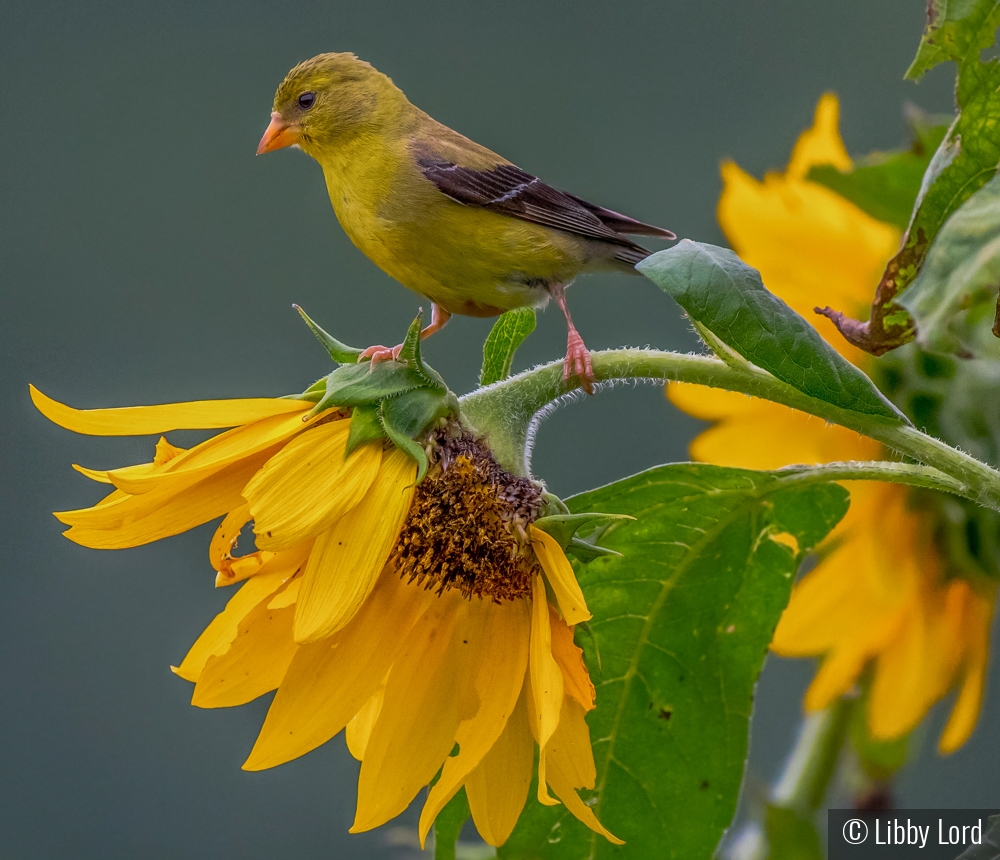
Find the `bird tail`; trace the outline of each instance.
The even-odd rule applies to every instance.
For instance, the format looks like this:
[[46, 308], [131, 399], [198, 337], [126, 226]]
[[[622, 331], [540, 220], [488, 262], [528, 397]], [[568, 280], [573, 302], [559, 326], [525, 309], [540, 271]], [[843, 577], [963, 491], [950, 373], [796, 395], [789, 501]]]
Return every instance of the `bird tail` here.
[[574, 195], [567, 195], [588, 210], [610, 229], [620, 234], [650, 236], [671, 240], [678, 238], [675, 233], [669, 230], [645, 223], [609, 209], [591, 203]]

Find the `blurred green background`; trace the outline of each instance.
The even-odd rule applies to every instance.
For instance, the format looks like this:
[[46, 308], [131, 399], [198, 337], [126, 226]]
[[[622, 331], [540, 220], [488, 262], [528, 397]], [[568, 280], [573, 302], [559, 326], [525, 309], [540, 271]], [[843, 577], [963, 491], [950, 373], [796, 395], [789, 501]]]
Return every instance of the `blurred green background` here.
[[[704, 242], [722, 241], [714, 217], [720, 158], [731, 157], [756, 174], [781, 166], [824, 89], [840, 93], [847, 146], [857, 154], [902, 143], [904, 99], [931, 110], [951, 109], [952, 69], [938, 69], [918, 86], [901, 81], [924, 24], [923, 0], [604, 2], [123, 3], [4, 2], [0, 15], [0, 190], [0, 351], [0, 488], [5, 556], [0, 611], [0, 857], [408, 857], [416, 855], [413, 812], [379, 831], [350, 837], [356, 768], [339, 737], [317, 752], [273, 771], [249, 775], [239, 770], [264, 715], [266, 700], [229, 712], [192, 709], [189, 685], [168, 672], [229, 595], [216, 591], [205, 553], [212, 526], [147, 547], [105, 554], [64, 541], [50, 511], [91, 504], [101, 491], [69, 469], [73, 461], [100, 468], [148, 460], [153, 440], [79, 438], [47, 423], [29, 405], [27, 383], [80, 407], [296, 393], [327, 369], [326, 358], [290, 308], [293, 300], [349, 343], [397, 342], [420, 302], [355, 251], [338, 227], [316, 164], [295, 150], [254, 158], [276, 86], [291, 65], [320, 51], [352, 50], [391, 76], [424, 110], [561, 188]], [[682, 459], [698, 423], [672, 410], [656, 386], [618, 389], [558, 411], [539, 432], [535, 471], [564, 496], [663, 462]], [[691, 349], [697, 345], [676, 307], [644, 279], [610, 275], [583, 279], [571, 290], [570, 307], [590, 348], [630, 345]], [[926, 753], [900, 780], [899, 802], [911, 806], [998, 806], [996, 717], [986, 716], [972, 742], [948, 760]], [[753, 734], [750, 792], [774, 775], [791, 740], [810, 664], [771, 660], [762, 680]], [[474, 385], [489, 321], [458, 318], [427, 345], [425, 355], [459, 393]], [[518, 357], [518, 366], [562, 356], [566, 334], [560, 314], [549, 311]], [[998, 709], [994, 688], [986, 712]]]

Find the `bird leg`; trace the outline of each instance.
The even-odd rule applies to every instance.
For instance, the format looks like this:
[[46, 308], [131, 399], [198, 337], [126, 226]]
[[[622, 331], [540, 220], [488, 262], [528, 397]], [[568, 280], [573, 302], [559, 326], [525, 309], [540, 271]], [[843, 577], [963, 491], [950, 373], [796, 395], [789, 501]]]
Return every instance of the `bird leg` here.
[[566, 302], [564, 285], [559, 283], [548, 285], [548, 291], [563, 313], [568, 327], [567, 352], [564, 360], [563, 377], [564, 382], [568, 383], [571, 378], [575, 377], [579, 382], [581, 387], [589, 394], [593, 394], [593, 384], [596, 380], [593, 369], [590, 354], [572, 320]]
[[[370, 358], [372, 366], [387, 360], [397, 360], [404, 345], [399, 343], [396, 347], [390, 348], [380, 345], [370, 346], [359, 355], [359, 362]], [[437, 304], [432, 303], [432, 314], [431, 323], [422, 330], [420, 336], [422, 341], [443, 328], [450, 319], [452, 315]]]

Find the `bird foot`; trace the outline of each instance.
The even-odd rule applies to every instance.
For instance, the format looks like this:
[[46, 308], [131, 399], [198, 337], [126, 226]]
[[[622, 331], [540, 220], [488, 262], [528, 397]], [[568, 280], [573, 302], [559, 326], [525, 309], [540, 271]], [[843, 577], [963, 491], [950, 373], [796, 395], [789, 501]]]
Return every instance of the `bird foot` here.
[[571, 329], [567, 343], [567, 352], [564, 360], [563, 377], [564, 382], [568, 385], [574, 377], [588, 394], [593, 394], [593, 384], [596, 380], [589, 351], [585, 345], [582, 338], [575, 329]]
[[393, 360], [397, 360], [403, 348], [403, 343], [391, 348], [381, 345], [373, 345], [364, 350], [358, 357], [359, 362], [370, 359], [372, 366], [385, 361]]

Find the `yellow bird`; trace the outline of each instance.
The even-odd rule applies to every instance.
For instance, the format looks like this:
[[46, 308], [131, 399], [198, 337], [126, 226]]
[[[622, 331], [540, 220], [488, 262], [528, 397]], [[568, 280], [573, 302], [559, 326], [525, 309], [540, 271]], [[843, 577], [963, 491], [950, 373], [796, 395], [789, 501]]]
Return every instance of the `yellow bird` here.
[[[296, 145], [321, 164], [335, 214], [351, 241], [386, 273], [432, 302], [432, 321], [422, 332], [424, 338], [442, 328], [453, 314], [489, 317], [523, 306], [541, 307], [553, 298], [567, 319], [568, 337], [563, 379], [575, 378], [590, 392], [594, 377], [590, 356], [566, 309], [565, 288], [580, 272], [611, 270], [631, 272], [651, 252], [627, 238], [627, 234], [674, 239], [672, 231], [649, 225], [555, 189], [500, 156], [438, 122], [412, 104], [387, 76], [349, 53], [325, 53], [293, 67], [276, 91], [270, 122], [257, 148], [257, 154]], [[398, 348], [372, 346], [362, 355], [376, 362], [398, 356]]]

